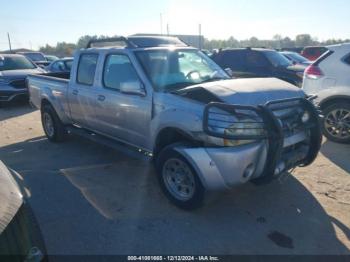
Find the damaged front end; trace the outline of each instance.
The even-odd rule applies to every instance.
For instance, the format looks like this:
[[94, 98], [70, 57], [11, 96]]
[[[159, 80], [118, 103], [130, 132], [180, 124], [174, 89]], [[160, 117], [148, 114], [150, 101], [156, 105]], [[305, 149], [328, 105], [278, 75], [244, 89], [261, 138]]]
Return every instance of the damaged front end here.
[[[322, 139], [320, 123], [319, 122], [319, 113], [312, 103], [308, 100], [304, 98], [293, 98], [289, 99], [275, 100], [258, 106], [233, 105], [222, 103], [210, 103], [206, 106], [204, 111], [203, 128], [204, 132], [210, 137], [222, 139], [225, 146], [246, 145], [260, 143], [264, 142], [267, 150], [260, 153], [259, 161], [264, 160], [263, 169], [258, 170], [256, 162], [250, 165], [254, 167], [251, 173], [250, 180], [254, 180], [258, 183], [267, 182], [277, 175], [288, 170], [298, 166], [305, 166], [311, 164], [316, 157], [320, 148]], [[232, 166], [232, 173], [235, 173], [235, 166]]]

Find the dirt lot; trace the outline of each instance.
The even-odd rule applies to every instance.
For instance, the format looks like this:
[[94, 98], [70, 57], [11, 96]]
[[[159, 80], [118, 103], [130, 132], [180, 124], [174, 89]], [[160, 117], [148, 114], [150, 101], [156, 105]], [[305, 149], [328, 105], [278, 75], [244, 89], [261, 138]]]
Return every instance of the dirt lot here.
[[0, 109], [0, 159], [17, 174], [17, 179], [25, 191], [40, 224], [49, 254], [218, 254], [350, 254], [350, 145], [340, 145], [325, 141], [320, 155], [311, 167], [295, 169], [293, 175], [283, 176], [269, 185], [257, 186], [249, 184], [218, 196], [205, 207], [194, 212], [184, 212], [170, 205], [161, 193], [155, 179], [154, 171], [149, 163], [129, 157], [121, 152], [89, 142], [81, 138], [73, 137], [63, 144], [51, 144], [45, 137], [42, 131], [39, 112], [26, 105], [15, 105]]

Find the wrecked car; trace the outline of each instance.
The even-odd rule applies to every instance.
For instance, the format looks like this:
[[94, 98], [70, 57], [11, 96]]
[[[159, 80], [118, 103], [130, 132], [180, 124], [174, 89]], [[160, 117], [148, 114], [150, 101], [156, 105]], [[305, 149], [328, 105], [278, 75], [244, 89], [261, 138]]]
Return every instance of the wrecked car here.
[[250, 181], [261, 182], [269, 181], [293, 167], [310, 165], [317, 156], [321, 143], [321, 137], [318, 112], [302, 90], [284, 81], [273, 78], [232, 79], [229, 74], [199, 50], [173, 37], [132, 36], [90, 41], [86, 49], [76, 51], [70, 77], [68, 74], [34, 75], [27, 77], [31, 103], [41, 110], [43, 128], [49, 140], [55, 142], [63, 141], [67, 133], [92, 134], [95, 141], [110, 141], [109, 144], [118, 141], [146, 152], [152, 157], [162, 189], [171, 202], [183, 209], [194, 209], [202, 205], [208, 191], [226, 190]]

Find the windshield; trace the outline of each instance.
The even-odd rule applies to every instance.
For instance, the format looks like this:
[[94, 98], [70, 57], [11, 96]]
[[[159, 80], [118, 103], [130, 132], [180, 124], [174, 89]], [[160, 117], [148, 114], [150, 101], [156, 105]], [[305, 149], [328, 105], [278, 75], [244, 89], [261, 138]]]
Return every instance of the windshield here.
[[191, 85], [206, 82], [231, 78], [224, 71], [209, 58], [201, 52], [197, 50], [149, 50], [145, 51], [137, 51], [136, 56], [154, 86], [155, 90], [167, 92], [185, 87]]
[[1, 57], [0, 55], [0, 71], [11, 70], [31, 69], [37, 68], [36, 67], [31, 61], [30, 61], [25, 57], [21, 56], [5, 57]]
[[287, 53], [287, 56], [292, 58], [292, 60], [297, 61], [295, 62], [302, 63], [309, 62], [309, 60], [302, 56], [296, 53]]
[[273, 66], [278, 67], [287, 67], [292, 65], [291, 61], [290, 61], [285, 57], [281, 54], [275, 51], [265, 51], [264, 53], [268, 59], [273, 65]]
[[25, 53], [24, 55], [33, 61], [46, 61], [46, 59], [43, 54], [39, 53]]

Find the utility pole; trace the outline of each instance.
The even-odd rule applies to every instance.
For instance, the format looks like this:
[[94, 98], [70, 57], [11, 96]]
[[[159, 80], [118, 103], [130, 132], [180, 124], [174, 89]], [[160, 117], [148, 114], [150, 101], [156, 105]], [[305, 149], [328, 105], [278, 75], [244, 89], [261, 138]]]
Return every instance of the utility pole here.
[[9, 48], [10, 52], [12, 52], [11, 40], [10, 37], [9, 33], [7, 33], [8, 38]]
[[167, 34], [169, 37], [170, 32], [169, 34], [169, 24], [167, 22]]
[[201, 33], [202, 35], [201, 30], [201, 24], [199, 24], [199, 29], [198, 27], [199, 31], [199, 48], [201, 51], [202, 47], [202, 40]]
[[162, 36], [163, 34], [163, 20], [162, 13], [160, 13], [160, 30]]

